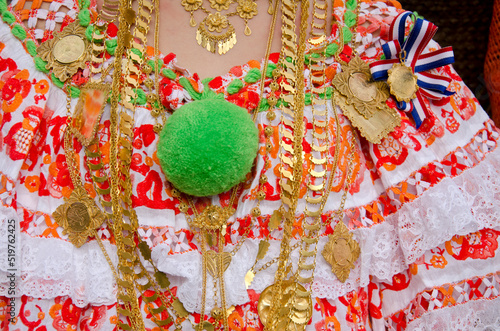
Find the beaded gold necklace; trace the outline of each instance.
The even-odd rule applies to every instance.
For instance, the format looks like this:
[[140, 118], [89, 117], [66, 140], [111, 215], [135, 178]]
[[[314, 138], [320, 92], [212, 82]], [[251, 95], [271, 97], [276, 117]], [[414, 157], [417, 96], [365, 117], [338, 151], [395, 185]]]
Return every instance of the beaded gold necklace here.
[[[120, 0], [119, 6], [114, 6], [115, 2], [106, 0], [101, 15], [102, 22], [94, 26], [92, 41], [88, 47], [91, 57], [91, 80], [82, 91], [81, 99], [110, 94], [110, 141], [109, 170], [104, 169], [97, 139], [83, 139], [78, 133], [78, 124], [82, 114], [77, 108], [74, 114], [70, 115], [70, 99], [68, 98], [68, 129], [65, 135], [65, 152], [75, 192], [70, 199], [55, 214], [78, 247], [90, 236], [95, 236], [108, 261], [118, 284], [117, 298], [119, 303], [118, 312], [120, 316], [119, 329], [143, 330], [144, 325], [137, 297], [150, 288], [156, 293], [150, 298], [143, 298], [153, 316], [152, 320], [160, 327], [173, 321], [177, 330], [188, 315], [180, 302], [170, 291], [168, 278], [154, 266], [148, 245], [137, 235], [138, 221], [131, 202], [132, 185], [129, 168], [131, 159], [136, 93], [141, 72], [146, 66], [146, 38], [153, 12], [157, 12], [155, 27], [155, 45], [157, 47], [159, 0], [139, 0], [137, 11], [132, 10], [132, 3], [127, 0]], [[325, 77], [324, 56], [326, 44], [326, 19], [328, 8], [326, 1], [316, 0], [314, 4], [312, 29], [309, 41], [318, 57], [310, 62], [311, 76], [313, 125], [314, 129], [312, 147], [314, 154], [309, 161], [313, 166], [308, 169], [307, 207], [304, 211], [303, 235], [299, 244], [291, 245], [291, 228], [296, 216], [303, 169], [302, 144], [305, 134], [302, 121], [304, 112], [304, 65], [308, 15], [301, 15], [298, 43], [295, 33], [296, 3], [290, 0], [276, 0], [274, 4], [271, 35], [276, 22], [277, 5], [280, 4], [283, 24], [282, 47], [278, 68], [273, 73], [267, 118], [271, 121], [276, 117], [272, 109], [278, 103], [273, 93], [280, 89], [282, 93], [280, 134], [292, 142], [280, 141], [281, 178], [280, 182], [282, 206], [273, 213], [272, 220], [276, 228], [283, 221], [283, 237], [274, 284], [263, 293], [259, 302], [259, 314], [267, 330], [302, 329], [310, 319], [312, 312], [311, 294], [307, 287], [313, 282], [321, 217], [337, 166], [340, 137], [339, 121], [332, 102], [337, 127], [334, 163], [329, 180], [324, 180], [327, 172], [328, 124], [328, 111], [324, 87]], [[223, 278], [228, 258], [224, 251], [223, 235], [225, 223], [217, 223], [212, 230], [206, 220], [227, 220], [236, 198], [236, 187], [232, 192], [229, 209], [212, 206], [198, 214], [191, 198], [187, 201], [196, 216], [191, 225], [201, 229], [204, 286], [205, 290], [207, 272], [218, 279], [222, 306], [211, 315], [221, 322], [224, 329], [228, 330]], [[85, 148], [87, 166], [91, 172], [95, 189], [99, 196], [99, 204], [89, 198], [81, 183], [79, 166], [72, 145], [74, 139], [79, 140]], [[102, 71], [104, 60], [102, 44], [108, 24], [114, 20], [114, 12], [118, 13], [118, 42], [112, 66]], [[95, 230], [105, 219], [112, 228], [118, 251], [118, 265], [115, 269]], [[338, 215], [343, 209], [349, 185], [356, 139], [352, 135], [348, 177]], [[290, 254], [296, 247], [301, 247], [297, 271], [292, 274]], [[216, 250], [204, 250], [209, 232], [216, 238]], [[261, 242], [256, 262], [262, 258], [269, 246], [267, 239]], [[109, 93], [104, 80], [108, 71], [112, 71], [112, 87]], [[154, 278], [150, 275], [141, 261], [141, 257], [154, 267]], [[145, 84], [158, 91], [158, 65], [156, 65], [154, 83]], [[309, 1], [301, 0], [301, 13], [309, 12]], [[268, 63], [271, 41], [270, 36], [264, 64]], [[250, 213], [255, 217], [261, 216], [258, 205]], [[206, 329], [208, 321], [202, 320], [196, 329]], [[265, 65], [260, 86], [262, 96], [266, 69]], [[264, 185], [268, 178], [262, 172], [259, 185]], [[261, 187], [258, 196], [258, 203], [266, 197]], [[255, 274], [253, 265], [249, 273], [248, 284]], [[107, 99], [101, 97], [101, 113]], [[271, 136], [273, 130], [265, 130], [265, 137]], [[161, 305], [153, 303], [159, 297]], [[178, 199], [181, 194], [173, 193]]]

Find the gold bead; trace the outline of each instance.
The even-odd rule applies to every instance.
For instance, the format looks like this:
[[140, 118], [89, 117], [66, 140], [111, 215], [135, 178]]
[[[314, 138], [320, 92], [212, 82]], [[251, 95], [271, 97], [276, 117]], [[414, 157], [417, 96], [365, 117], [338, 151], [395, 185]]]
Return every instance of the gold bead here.
[[156, 117], [160, 116], [162, 112], [161, 113], [160, 109], [154, 108], [151, 111], [151, 115], [156, 118]]
[[144, 64], [142, 67], [142, 71], [146, 74], [148, 75], [153, 71], [152, 67], [147, 64]]
[[273, 70], [272, 73], [273, 78], [277, 78], [280, 74], [280, 70], [277, 68]]
[[266, 116], [269, 121], [271, 121], [275, 119], [276, 118], [276, 114], [274, 113], [275, 112], [269, 111]]
[[266, 151], [269, 152], [272, 148], [273, 147], [271, 143], [269, 142], [267, 143], [266, 144]]
[[260, 177], [259, 181], [261, 184], [265, 184], [268, 180], [268, 177], [264, 174]]
[[260, 200], [264, 200], [266, 196], [266, 193], [263, 191], [259, 191], [257, 194], [257, 199]]
[[171, 191], [172, 196], [176, 198], [179, 198], [181, 195], [179, 190], [175, 188], [174, 187]]
[[153, 128], [156, 133], [160, 133], [162, 131], [163, 127], [160, 123], [156, 123]]
[[277, 103], [278, 100], [276, 96], [272, 95], [268, 98], [268, 103], [270, 107], [274, 107]]
[[214, 307], [211, 311], [211, 316], [216, 320], [221, 320], [223, 318], [223, 314], [222, 309], [218, 307]]
[[153, 88], [154, 84], [153, 80], [151, 79], [146, 79], [144, 82], [144, 84], [147, 88], [151, 90]]
[[257, 217], [261, 215], [261, 211], [259, 207], [256, 207], [252, 208], [251, 212], [252, 216]]
[[271, 126], [267, 126], [264, 131], [265, 131], [266, 136], [271, 136], [273, 134], [274, 130], [275, 129]]
[[270, 85], [269, 85], [271, 90], [274, 91], [276, 91], [277, 90], [279, 86], [277, 82], [276, 81], [272, 81], [274, 82], [270, 83]]
[[182, 201], [179, 205], [179, 209], [182, 213], [186, 213], [188, 211], [189, 207], [187, 203], [183, 202]]

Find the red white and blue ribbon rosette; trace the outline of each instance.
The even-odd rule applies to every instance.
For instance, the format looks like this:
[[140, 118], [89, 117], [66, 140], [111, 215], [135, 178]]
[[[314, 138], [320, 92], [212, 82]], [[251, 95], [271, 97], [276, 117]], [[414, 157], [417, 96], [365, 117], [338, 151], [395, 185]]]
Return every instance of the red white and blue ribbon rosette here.
[[425, 118], [431, 115], [425, 104], [424, 97], [433, 100], [440, 100], [454, 94], [455, 93], [446, 90], [451, 82], [451, 78], [430, 73], [429, 70], [450, 64], [454, 62], [454, 56], [452, 47], [448, 47], [422, 54], [428, 45], [437, 30], [437, 26], [423, 19], [417, 18], [409, 35], [405, 41], [405, 32], [406, 20], [413, 14], [410, 12], [404, 12], [397, 16], [390, 27], [389, 36], [390, 41], [382, 46], [384, 54], [386, 59], [374, 62], [370, 66], [371, 73], [375, 81], [387, 79], [389, 70], [396, 64], [401, 63], [407, 67], [412, 69], [417, 78], [418, 89], [415, 94], [415, 97], [407, 102], [403, 101], [397, 101], [397, 108], [406, 112], [411, 112], [417, 128], [421, 126]]

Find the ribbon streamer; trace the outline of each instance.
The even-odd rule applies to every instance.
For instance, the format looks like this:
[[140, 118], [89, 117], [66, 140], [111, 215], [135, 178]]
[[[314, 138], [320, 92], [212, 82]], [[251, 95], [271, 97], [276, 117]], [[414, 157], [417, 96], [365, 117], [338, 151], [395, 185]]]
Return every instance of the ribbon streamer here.
[[437, 30], [437, 26], [428, 21], [418, 18], [405, 41], [405, 32], [406, 22], [412, 13], [410, 12], [404, 12], [397, 16], [390, 27], [389, 36], [390, 41], [382, 46], [384, 54], [386, 59], [375, 62], [369, 65], [374, 80], [386, 80], [388, 77], [388, 71], [396, 64], [401, 63], [412, 69], [417, 78], [417, 84], [419, 88], [416, 93], [416, 97], [408, 102], [397, 102], [397, 106], [400, 110], [411, 113], [415, 121], [417, 129], [421, 126], [429, 111], [425, 105], [424, 98], [435, 100], [440, 100], [454, 94], [455, 93], [446, 90], [451, 82], [450, 78], [439, 75], [433, 74], [427, 71], [450, 64], [454, 63], [454, 56], [452, 47], [447, 47], [424, 54], [421, 54], [427, 47]]

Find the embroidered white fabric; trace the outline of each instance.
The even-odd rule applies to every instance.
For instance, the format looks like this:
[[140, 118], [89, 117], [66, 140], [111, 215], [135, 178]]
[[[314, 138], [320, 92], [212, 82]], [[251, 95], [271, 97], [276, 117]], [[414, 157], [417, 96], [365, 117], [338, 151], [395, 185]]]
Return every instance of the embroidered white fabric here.
[[[452, 179], [445, 179], [412, 202], [404, 204], [396, 213], [387, 217], [385, 222], [368, 228], [361, 228], [353, 231], [354, 237], [361, 245], [361, 255], [347, 281], [343, 284], [339, 282], [322, 256], [318, 253], [315, 281], [312, 286], [314, 296], [333, 299], [359, 287], [367, 286], [371, 274], [382, 280], [389, 280], [394, 275], [404, 270], [427, 250], [435, 247], [456, 235], [464, 235], [486, 227], [500, 229], [500, 215], [492, 210], [500, 210], [500, 150], [487, 155], [485, 160], [475, 167]], [[51, 298], [64, 295], [70, 296], [76, 305], [82, 307], [88, 303], [99, 304], [110, 304], [116, 301], [116, 286], [109, 266], [96, 242], [90, 242], [77, 249], [71, 243], [56, 239], [34, 238], [22, 233], [20, 243], [20, 277], [17, 283], [21, 293], [40, 298]], [[189, 311], [199, 311], [201, 292], [201, 258], [199, 252], [188, 252], [184, 254], [168, 255], [169, 247], [164, 243], [153, 248], [153, 257], [159, 269], [168, 274], [173, 286], [178, 286], [178, 295]], [[228, 306], [245, 303], [248, 299], [244, 283], [244, 276], [255, 260], [259, 240], [248, 239], [233, 257], [225, 276], [225, 286]], [[273, 283], [275, 269], [274, 265], [256, 275], [251, 288], [260, 292]], [[279, 255], [279, 241], [273, 241], [265, 259], [257, 265], [257, 269], [266, 262]], [[0, 253], [1, 274], [3, 281], [7, 272], [7, 251], [3, 249]], [[7, 247], [7, 217], [1, 221], [0, 232], [3, 247]], [[116, 247], [106, 244], [107, 252], [116, 265]], [[0, 295], [8, 295], [8, 280], [0, 283]], [[213, 297], [212, 277], [208, 275], [207, 298]], [[318, 252], [322, 250], [328, 238], [322, 237], [319, 243]], [[211, 309], [212, 303], [207, 299], [207, 309]]]
[[[439, 309], [425, 314], [407, 325], [407, 330], [412, 331], [433, 331], [437, 330], [442, 331], [491, 331], [500, 330], [500, 298], [492, 300], [484, 300], [470, 301], [465, 304]], [[392, 325], [388, 330], [396, 330]]]
[[[354, 230], [354, 237], [361, 245], [361, 255], [347, 281], [343, 284], [339, 282], [322, 256], [318, 253], [315, 281], [312, 286], [314, 296], [331, 299], [368, 284], [370, 275], [385, 281], [405, 269], [427, 250], [435, 247], [456, 235], [464, 235], [486, 227], [500, 229], [500, 215], [492, 210], [500, 210], [500, 150], [487, 155], [485, 160], [475, 167], [452, 179], [445, 179], [412, 202], [404, 204], [400, 210], [388, 217], [384, 223]], [[109, 266], [96, 242], [89, 242], [77, 250], [71, 243], [56, 239], [34, 238], [22, 233], [20, 243], [20, 277], [17, 283], [21, 293], [40, 298], [51, 298], [64, 295], [70, 296], [76, 305], [82, 307], [88, 303], [99, 304], [109, 304], [115, 302], [116, 286]], [[178, 295], [189, 311], [199, 311], [201, 292], [201, 258], [199, 252], [188, 252], [184, 254], [168, 255], [169, 248], [165, 243], [154, 247], [153, 256], [159, 269], [167, 273], [173, 285], [178, 287]], [[228, 306], [245, 303], [248, 299], [244, 283], [244, 276], [255, 260], [259, 240], [248, 239], [234, 256], [225, 276], [225, 284]], [[251, 287], [259, 293], [274, 282], [275, 265], [257, 274]], [[279, 255], [279, 241], [273, 241], [265, 258], [257, 267]], [[8, 251], [2, 249], [0, 256], [2, 279], [6, 279]], [[3, 248], [7, 246], [7, 217], [1, 221], [0, 236]], [[116, 265], [116, 247], [106, 244], [106, 249]], [[213, 297], [212, 279], [208, 275], [207, 298]], [[0, 295], [7, 295], [8, 285], [7, 280], [0, 283]], [[322, 250], [328, 238], [324, 237], [320, 239], [318, 252]], [[207, 310], [213, 304], [208, 299]]]

